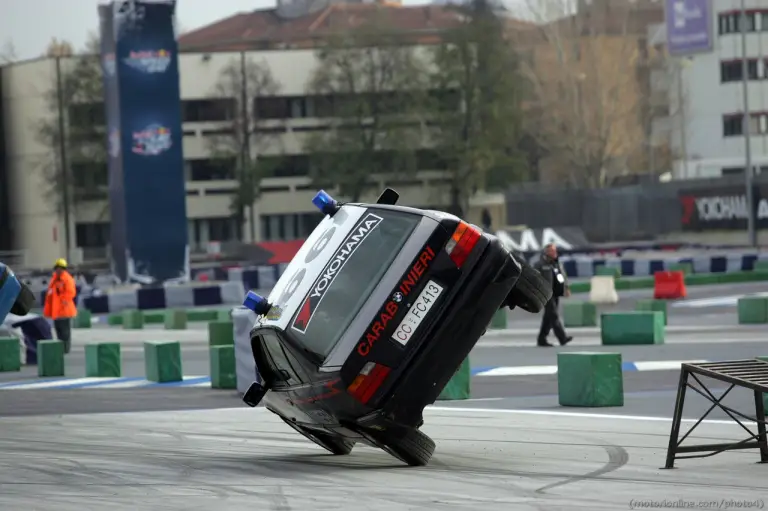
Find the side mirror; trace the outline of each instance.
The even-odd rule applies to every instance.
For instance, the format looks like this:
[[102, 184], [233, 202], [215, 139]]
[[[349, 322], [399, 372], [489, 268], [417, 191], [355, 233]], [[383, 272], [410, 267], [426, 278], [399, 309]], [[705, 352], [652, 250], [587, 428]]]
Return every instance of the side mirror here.
[[386, 188], [380, 195], [377, 200], [377, 204], [391, 205], [395, 205], [399, 199], [399, 194], [394, 190], [390, 188]]
[[245, 393], [242, 399], [245, 403], [251, 407], [256, 407], [261, 401], [269, 390], [257, 382], [253, 382]]

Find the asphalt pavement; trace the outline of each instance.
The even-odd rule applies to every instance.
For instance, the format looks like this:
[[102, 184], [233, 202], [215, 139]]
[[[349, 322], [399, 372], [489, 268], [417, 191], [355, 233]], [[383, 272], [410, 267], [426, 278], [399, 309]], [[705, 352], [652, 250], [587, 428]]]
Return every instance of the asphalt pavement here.
[[[737, 359], [768, 355], [767, 330], [763, 325], [737, 325], [735, 305], [709, 303], [715, 298], [763, 292], [765, 285], [745, 284], [737, 286], [706, 286], [689, 288], [687, 300], [669, 303], [669, 320], [665, 344], [644, 346], [602, 346], [597, 328], [570, 329], [575, 341], [565, 347], [540, 348], [535, 346], [536, 333], [541, 316], [515, 311], [509, 313], [509, 328], [505, 330], [489, 330], [473, 350], [470, 359], [473, 370], [472, 391], [473, 401], [460, 401], [466, 405], [474, 402], [493, 407], [529, 407], [558, 408], [556, 366], [558, 353], [578, 351], [619, 352], [625, 365], [625, 405], [619, 413], [669, 415], [673, 407], [680, 362], [688, 361]], [[185, 331], [166, 331], [160, 326], [149, 325], [143, 330], [124, 330], [119, 327], [110, 327], [101, 322], [90, 329], [74, 331], [74, 348], [66, 359], [66, 384], [76, 378], [78, 384], [69, 389], [59, 389], [61, 382], [46, 382], [42, 388], [3, 388], [11, 382], [23, 382], [40, 387], [35, 366], [24, 367], [21, 373], [0, 373], [0, 415], [58, 413], [81, 413], [102, 411], [179, 409], [240, 406], [239, 396], [234, 392], [210, 390], [207, 332], [205, 323], [194, 323]], [[182, 344], [182, 364], [187, 380], [181, 384], [158, 385], [148, 388], [100, 388], [101, 382], [85, 381], [84, 344], [100, 340], [121, 342], [123, 362], [123, 378], [134, 380], [114, 383], [113, 387], [132, 387], [145, 376], [143, 340], [179, 340]], [[601, 311], [634, 309], [637, 300], [650, 297], [651, 290], [622, 292], [620, 304], [599, 307]], [[694, 415], [706, 409], [703, 399], [700, 407], [693, 398], [687, 405]], [[734, 396], [740, 406], [752, 403], [751, 397]], [[675, 305], [709, 299], [702, 307]], [[586, 299], [585, 295], [570, 299]]]
[[[222, 508], [229, 510], [438, 510], [605, 510], [679, 507], [697, 509], [762, 509], [765, 504], [765, 465], [756, 465], [760, 455], [755, 450], [726, 452], [713, 458], [676, 461], [677, 470], [664, 470], [669, 424], [649, 419], [622, 420], [610, 416], [461, 409], [431, 408], [425, 412], [424, 432], [436, 441], [435, 453], [427, 467], [409, 467], [380, 449], [357, 443], [349, 455], [335, 456], [318, 447], [272, 415], [263, 410], [200, 410], [179, 412], [53, 415], [46, 417], [0, 417], [0, 509], [53, 509], [68, 511], [106, 508], [117, 511], [143, 509], [184, 510]], [[734, 442], [743, 433], [737, 426], [709, 423], [685, 443]]]

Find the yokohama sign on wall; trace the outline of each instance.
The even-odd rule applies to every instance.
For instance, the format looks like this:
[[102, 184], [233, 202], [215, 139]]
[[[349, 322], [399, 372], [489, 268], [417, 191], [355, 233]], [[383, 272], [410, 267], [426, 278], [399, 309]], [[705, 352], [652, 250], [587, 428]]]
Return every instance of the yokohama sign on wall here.
[[[679, 196], [681, 207], [681, 222], [684, 231], [731, 230], [742, 230], [747, 228], [747, 207], [745, 187], [729, 187], [710, 190], [696, 190], [680, 191]], [[754, 209], [757, 228], [768, 228], [768, 187], [756, 187], [754, 189]]]

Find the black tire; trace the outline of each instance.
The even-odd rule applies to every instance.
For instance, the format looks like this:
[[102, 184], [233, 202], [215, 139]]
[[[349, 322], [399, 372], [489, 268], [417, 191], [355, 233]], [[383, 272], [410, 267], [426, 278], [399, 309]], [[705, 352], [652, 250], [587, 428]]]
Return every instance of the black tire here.
[[335, 455], [346, 455], [350, 454], [356, 442], [336, 437], [311, 430], [298, 425], [282, 417], [280, 418], [285, 422], [308, 439]]
[[434, 440], [416, 428], [398, 427], [400, 428], [392, 428], [385, 431], [378, 431], [369, 433], [379, 445], [384, 450], [394, 457], [400, 460], [410, 466], [424, 466], [428, 464], [432, 457], [436, 446]]
[[509, 294], [505, 302], [510, 308], [519, 307], [524, 310], [531, 313], [539, 313], [550, 299], [553, 293], [552, 285], [534, 268], [524, 260], [517, 258], [521, 266], [521, 274], [512, 290]]

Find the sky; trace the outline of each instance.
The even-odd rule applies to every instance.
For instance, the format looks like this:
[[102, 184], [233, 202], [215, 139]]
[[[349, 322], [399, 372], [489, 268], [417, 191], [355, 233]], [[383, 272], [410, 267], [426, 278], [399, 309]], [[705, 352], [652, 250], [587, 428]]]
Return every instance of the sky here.
[[[6, 53], [11, 44], [17, 60], [36, 58], [44, 54], [45, 50], [52, 38], [69, 41], [77, 51], [84, 46], [88, 33], [98, 31], [97, 7], [100, 0], [1, 0], [3, 13], [0, 17], [0, 52]], [[245, 12], [263, 8], [275, 7], [275, 0], [177, 0], [177, 22], [181, 31], [187, 31], [197, 28], [239, 12]], [[403, 0], [403, 5], [415, 5], [429, 3], [428, 0]]]

